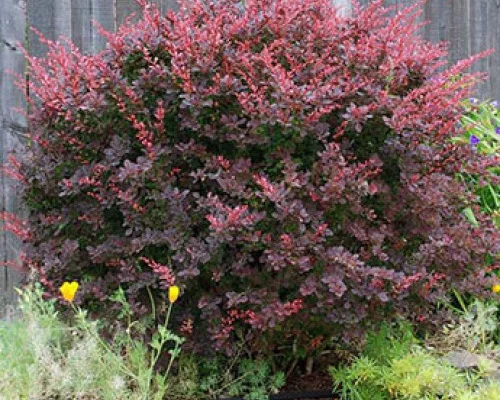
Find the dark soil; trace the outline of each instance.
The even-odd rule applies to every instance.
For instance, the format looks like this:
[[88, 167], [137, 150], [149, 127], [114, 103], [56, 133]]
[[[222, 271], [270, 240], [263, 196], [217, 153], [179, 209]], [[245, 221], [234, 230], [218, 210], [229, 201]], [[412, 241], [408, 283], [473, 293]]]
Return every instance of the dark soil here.
[[[308, 375], [293, 375], [288, 378], [288, 381], [284, 388], [282, 388], [281, 393], [300, 393], [320, 391], [328, 390], [331, 391], [332, 387], [332, 382], [330, 377], [327, 372], [322, 371], [318, 371]], [[335, 400], [339, 399], [332, 394], [330, 397], [323, 397], [317, 400]], [[297, 399], [300, 400], [307, 400], [305, 399]]]

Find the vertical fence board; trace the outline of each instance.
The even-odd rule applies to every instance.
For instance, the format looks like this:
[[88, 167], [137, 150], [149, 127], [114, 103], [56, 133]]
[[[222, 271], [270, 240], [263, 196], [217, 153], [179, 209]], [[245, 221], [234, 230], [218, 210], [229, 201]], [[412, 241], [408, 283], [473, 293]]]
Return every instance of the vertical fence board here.
[[161, 11], [164, 13], [169, 10], [178, 10], [179, 6], [177, 0], [161, 0]]
[[[493, 40], [494, 36], [491, 34], [498, 22], [492, 23], [488, 15], [496, 15], [497, 19], [499, 17], [497, 1], [481, 0], [470, 0], [470, 26], [469, 30], [470, 40], [470, 47], [471, 55], [476, 54], [487, 49], [493, 48], [498, 44]], [[492, 64], [491, 56], [478, 61], [472, 68], [472, 71], [487, 71], [491, 75], [498, 73], [498, 69], [496, 69], [496, 65]], [[479, 93], [481, 93], [481, 97], [490, 97], [499, 92], [494, 93], [495, 88], [492, 85], [492, 81], [488, 80], [479, 86]]]
[[333, 4], [337, 6], [341, 11], [343, 15], [350, 15], [352, 11], [352, 5], [351, 0], [333, 0]]
[[[56, 40], [63, 36], [67, 38], [72, 38], [72, 33], [71, 24], [72, 26], [71, 0], [28, 0], [28, 9], [27, 11], [28, 25], [36, 29], [44, 35], [47, 39]], [[47, 50], [46, 46], [40, 43], [36, 34], [30, 31], [28, 37], [30, 54], [37, 56], [43, 56]]]
[[[25, 39], [25, 2], [18, 0], [0, 0], [0, 54], [0, 165], [6, 163], [8, 155], [13, 151], [21, 148], [21, 139], [26, 125], [25, 116], [14, 109], [22, 109], [26, 107], [23, 94], [14, 84], [12, 73], [23, 74], [25, 64], [23, 55], [18, 43], [23, 43]], [[16, 260], [20, 249], [20, 244], [17, 238], [6, 232], [0, 232], [0, 261], [2, 265], [0, 269], [0, 317], [4, 317], [8, 310], [8, 306], [14, 303], [14, 294], [13, 287], [17, 285], [22, 276], [11, 269], [5, 267], [5, 263], [12, 260]], [[1, 211], [20, 214], [20, 203], [16, 184], [2, 174], [0, 201]]]
[[490, 4], [490, 8], [488, 14], [488, 34], [489, 48], [494, 48], [495, 52], [488, 60], [488, 68], [487, 70], [489, 74], [489, 89], [487, 95], [493, 99], [497, 99], [500, 100], [500, 28], [499, 24], [500, 14], [500, 1], [492, 1]]
[[141, 11], [139, 6], [135, 0], [115, 0], [116, 14], [116, 26], [123, 24], [127, 18], [132, 14], [136, 14], [136, 18], [140, 15], [140, 11]]
[[[135, 15], [134, 21], [139, 17], [141, 13], [141, 9], [136, 0], [116, 0], [116, 22], [118, 26], [124, 22], [128, 16], [134, 13]], [[176, 10], [178, 9], [178, 4], [177, 0], [149, 0], [150, 3], [156, 4], [163, 13], [171, 9]]]
[[71, 38], [74, 44], [80, 48], [80, 50], [90, 52], [93, 48], [93, 31], [95, 28], [92, 23], [93, 14], [92, 11], [92, 0], [77, 0], [71, 2]]
[[[114, 31], [116, 28], [116, 14], [115, 9], [114, 2], [109, 0], [92, 0], [93, 18], [98, 24], [108, 31]], [[93, 31], [93, 47], [94, 51], [102, 50], [106, 46], [106, 41], [104, 37], [100, 35], [98, 29], [95, 27]]]
[[103, 49], [105, 45], [105, 39], [99, 33], [96, 23], [100, 25], [108, 31], [113, 31], [115, 28], [115, 20], [114, 5], [112, 1], [106, 0], [73, 0], [71, 7], [71, 39], [84, 53], [92, 53], [97, 52]]

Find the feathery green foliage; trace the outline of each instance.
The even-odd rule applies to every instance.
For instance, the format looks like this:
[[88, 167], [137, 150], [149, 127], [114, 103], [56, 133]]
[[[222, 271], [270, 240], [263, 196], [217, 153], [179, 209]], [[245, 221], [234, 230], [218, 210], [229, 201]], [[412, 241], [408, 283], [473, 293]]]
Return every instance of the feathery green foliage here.
[[383, 326], [379, 331], [369, 335], [364, 353], [353, 361], [351, 365], [337, 368], [330, 368], [331, 375], [336, 386], [335, 391], [339, 393], [344, 400], [434, 400], [438, 399], [459, 400], [490, 400], [500, 398], [500, 383], [488, 380], [488, 371], [480, 366], [476, 370], [460, 371], [455, 368], [443, 357], [419, 344], [417, 339], [412, 335], [411, 328], [405, 326], [395, 327]]

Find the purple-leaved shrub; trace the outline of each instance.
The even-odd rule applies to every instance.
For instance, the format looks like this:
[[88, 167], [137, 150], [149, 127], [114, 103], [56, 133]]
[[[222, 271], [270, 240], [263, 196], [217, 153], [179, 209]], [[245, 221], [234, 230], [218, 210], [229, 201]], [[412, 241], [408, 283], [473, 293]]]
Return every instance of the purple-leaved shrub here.
[[379, 0], [363, 9], [355, 6], [354, 17], [342, 17], [328, 0], [286, 0], [208, 1], [196, 0], [183, 3], [179, 12], [163, 15], [153, 6], [145, 4], [142, 21], [125, 24], [115, 33], [105, 33], [110, 44], [99, 55], [82, 55], [73, 45], [47, 42], [50, 50], [46, 58], [30, 58], [31, 142], [15, 173], [24, 183], [24, 198], [32, 213], [21, 228], [10, 215], [6, 227], [24, 236], [27, 261], [52, 295], [63, 280], [81, 280], [83, 288], [79, 301], [113, 315], [109, 295], [122, 285], [137, 316], [147, 311], [149, 287], [158, 301], [173, 281], [183, 288], [184, 317], [194, 321], [193, 338], [211, 337], [216, 348], [230, 350], [234, 339], [244, 337], [257, 348], [273, 349], [276, 343], [293, 340], [310, 350], [324, 338], [342, 334], [346, 339], [361, 332], [368, 324], [401, 315], [418, 322], [437, 320], [435, 304], [450, 290], [480, 294], [490, 289], [488, 255], [498, 253], [498, 233], [479, 209], [476, 216], [480, 227], [473, 227], [461, 213], [467, 207], [477, 208], [477, 201], [454, 176], [466, 166], [486, 174], [489, 159], [449, 140], [460, 132], [461, 102], [479, 76], [464, 72], [480, 55], [443, 70], [444, 46], [427, 43], [416, 34], [417, 6], [395, 14]]

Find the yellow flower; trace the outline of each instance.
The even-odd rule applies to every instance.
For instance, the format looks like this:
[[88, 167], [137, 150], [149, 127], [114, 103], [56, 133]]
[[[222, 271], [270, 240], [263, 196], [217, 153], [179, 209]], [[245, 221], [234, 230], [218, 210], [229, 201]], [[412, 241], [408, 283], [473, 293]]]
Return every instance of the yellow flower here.
[[62, 296], [65, 300], [71, 303], [74, 299], [79, 286], [78, 282], [64, 282], [59, 289]]
[[500, 293], [500, 284], [497, 284], [492, 287], [492, 291], [495, 293]]
[[174, 285], [169, 287], [169, 293], [168, 291], [169, 300], [172, 304], [173, 303], [177, 300], [179, 296], [180, 290], [178, 286], [177, 286]]

